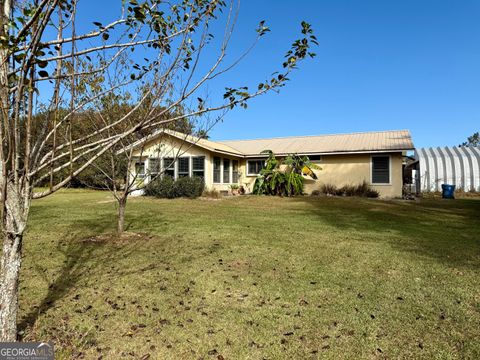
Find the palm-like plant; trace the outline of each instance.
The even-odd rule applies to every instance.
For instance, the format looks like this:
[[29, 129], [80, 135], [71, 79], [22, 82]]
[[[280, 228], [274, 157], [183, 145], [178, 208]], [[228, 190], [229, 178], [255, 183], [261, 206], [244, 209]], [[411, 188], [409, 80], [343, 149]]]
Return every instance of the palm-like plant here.
[[284, 163], [292, 168], [292, 170], [298, 174], [305, 175], [309, 176], [314, 179], [317, 179], [317, 177], [313, 170], [322, 170], [319, 166], [311, 162], [308, 156], [301, 156], [294, 154], [290, 154], [292, 155], [288, 155], [284, 161]]
[[[317, 165], [312, 163], [307, 156], [299, 156], [295, 154], [288, 155], [283, 161], [276, 159], [275, 154], [270, 150], [266, 150], [261, 153], [268, 154], [265, 166], [261, 171], [255, 182], [253, 190], [253, 194], [266, 195], [293, 196], [303, 194], [303, 185], [304, 179], [303, 175], [307, 175], [314, 179], [318, 179], [313, 170], [318, 169], [322, 169]], [[282, 165], [284, 165], [282, 170]]]

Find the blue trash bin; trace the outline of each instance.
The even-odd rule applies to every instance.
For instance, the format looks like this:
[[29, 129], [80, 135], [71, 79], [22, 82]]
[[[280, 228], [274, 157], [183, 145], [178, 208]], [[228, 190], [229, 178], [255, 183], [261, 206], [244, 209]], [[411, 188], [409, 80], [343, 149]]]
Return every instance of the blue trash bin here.
[[441, 185], [442, 189], [442, 198], [447, 199], [454, 199], [454, 197], [455, 185], [443, 184]]

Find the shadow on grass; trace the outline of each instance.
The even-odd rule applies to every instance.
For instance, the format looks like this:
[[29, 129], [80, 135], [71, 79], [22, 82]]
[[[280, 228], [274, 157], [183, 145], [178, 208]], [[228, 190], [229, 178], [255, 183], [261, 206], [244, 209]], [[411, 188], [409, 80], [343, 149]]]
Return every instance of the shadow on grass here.
[[[63, 263], [57, 273], [58, 274], [54, 281], [50, 283], [47, 294], [42, 300], [39, 305], [34, 307], [31, 311], [23, 316], [18, 325], [19, 331], [23, 331], [33, 326], [40, 316], [45, 313], [54, 306], [56, 302], [67, 296], [71, 289], [76, 287], [86, 275], [96, 271], [103, 265], [111, 263], [120, 257], [127, 256], [135, 250], [140, 238], [121, 242], [116, 241], [117, 235], [108, 231], [114, 230], [114, 221], [115, 217], [110, 214], [105, 213], [100, 219], [97, 217], [94, 222], [86, 220], [75, 221], [64, 234], [58, 234], [58, 238], [69, 238], [69, 240], [58, 241], [56, 248], [57, 252], [63, 255], [64, 259]], [[81, 238], [79, 234], [88, 233], [92, 233], [92, 227], [95, 231], [96, 236], [84, 238]], [[78, 234], [70, 238], [74, 234]], [[97, 236], [103, 234], [105, 236]]]
[[452, 201], [440, 200], [422, 200], [418, 202], [373, 200], [354, 198], [305, 198], [295, 199], [305, 203], [305, 214], [311, 216], [318, 216], [322, 222], [341, 231], [353, 232], [354, 238], [359, 241], [373, 241], [368, 233], [381, 236], [376, 236], [374, 241], [383, 241], [402, 251], [406, 251], [435, 258], [452, 266], [464, 266], [478, 269], [480, 262], [480, 201], [465, 199]]

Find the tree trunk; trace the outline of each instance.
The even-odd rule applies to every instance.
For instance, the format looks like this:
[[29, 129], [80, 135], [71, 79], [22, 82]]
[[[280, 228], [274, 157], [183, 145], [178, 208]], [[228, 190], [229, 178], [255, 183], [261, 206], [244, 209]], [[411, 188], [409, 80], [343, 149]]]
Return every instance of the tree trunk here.
[[126, 195], [125, 197], [120, 198], [118, 202], [118, 216], [117, 231], [120, 235], [124, 232], [125, 220], [125, 214], [127, 199]]
[[18, 284], [21, 265], [21, 255], [23, 235], [25, 229], [30, 203], [29, 198], [22, 197], [23, 191], [19, 191], [17, 187], [12, 183], [6, 183], [7, 189], [5, 194], [4, 205], [4, 210], [2, 227], [4, 240], [0, 268], [0, 342], [9, 342], [16, 341], [17, 335]]
[[4, 238], [2, 262], [3, 266], [1, 280], [0, 303], [0, 342], [14, 342], [17, 338], [17, 320], [18, 298], [18, 291], [19, 277], [21, 262], [22, 235], [9, 233], [5, 233]]

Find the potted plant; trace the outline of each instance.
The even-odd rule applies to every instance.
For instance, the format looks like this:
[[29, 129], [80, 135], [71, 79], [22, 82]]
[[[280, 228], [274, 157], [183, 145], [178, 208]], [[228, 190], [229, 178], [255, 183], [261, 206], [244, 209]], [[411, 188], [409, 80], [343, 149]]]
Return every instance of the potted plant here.
[[235, 196], [235, 195], [239, 195], [240, 189], [239, 185], [235, 184], [231, 184], [233, 185], [230, 185], [230, 188], [231, 194]]

